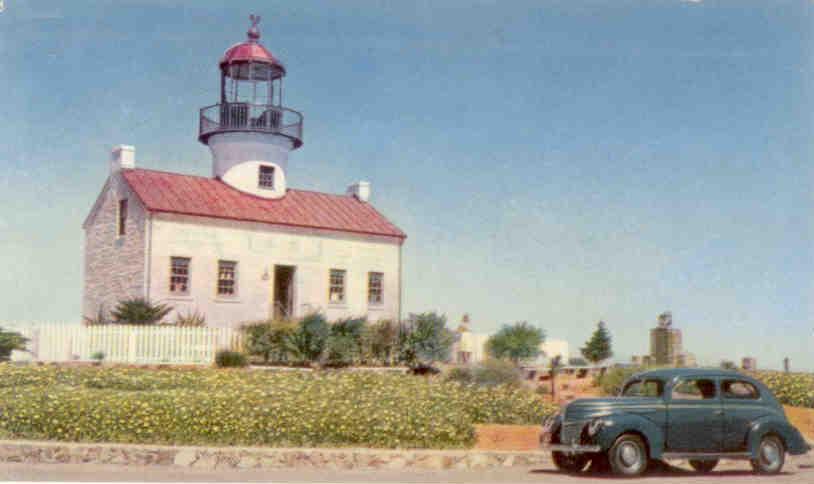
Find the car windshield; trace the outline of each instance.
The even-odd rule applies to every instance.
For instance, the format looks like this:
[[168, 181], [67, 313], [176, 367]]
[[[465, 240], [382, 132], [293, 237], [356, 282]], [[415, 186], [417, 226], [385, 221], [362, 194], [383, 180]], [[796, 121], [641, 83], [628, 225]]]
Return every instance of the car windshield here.
[[622, 397], [662, 397], [664, 386], [663, 381], [651, 379], [646, 379], [644, 380], [632, 380], [626, 384], [621, 394]]

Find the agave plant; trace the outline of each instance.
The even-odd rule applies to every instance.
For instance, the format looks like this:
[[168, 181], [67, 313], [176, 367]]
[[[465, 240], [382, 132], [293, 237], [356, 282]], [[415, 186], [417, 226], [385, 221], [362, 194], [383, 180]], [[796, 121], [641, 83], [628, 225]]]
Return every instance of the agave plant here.
[[121, 301], [111, 314], [115, 324], [150, 325], [160, 322], [173, 308], [170, 306], [162, 304], [155, 304], [143, 298], [135, 298]]
[[178, 327], [205, 327], [206, 323], [205, 316], [201, 313], [196, 310], [196, 311], [183, 314], [179, 312], [174, 325]]

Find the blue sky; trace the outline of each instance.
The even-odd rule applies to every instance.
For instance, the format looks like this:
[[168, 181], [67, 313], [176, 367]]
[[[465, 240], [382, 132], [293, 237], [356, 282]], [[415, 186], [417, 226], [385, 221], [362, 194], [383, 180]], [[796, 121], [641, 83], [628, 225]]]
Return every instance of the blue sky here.
[[762, 367], [778, 367], [787, 355], [795, 368], [814, 369], [812, 177], [814, 110], [811, 1], [705, 1], [655, 0], [490, 2], [309, 2], [135, 1], [61, 2], [6, 0], [0, 19], [0, 82], [4, 95], [0, 117], [0, 268], [0, 321], [78, 320], [81, 300], [81, 224], [106, 177], [109, 147], [121, 143], [136, 145], [139, 166], [208, 175], [211, 155], [196, 141], [197, 109], [217, 101], [217, 61], [225, 48], [245, 38], [248, 13], [262, 14], [262, 42], [287, 64], [285, 103], [305, 114], [305, 146], [291, 156], [288, 178], [292, 186], [338, 193], [358, 178], [372, 181], [374, 204], [410, 235], [404, 249], [406, 311], [441, 310], [455, 323], [469, 311], [476, 331], [495, 331], [501, 324], [525, 319], [544, 328], [550, 337], [567, 339], [576, 351], [600, 319], [608, 322], [619, 358], [648, 352], [648, 331], [661, 311], [671, 310], [688, 348], [707, 364], [754, 354]]

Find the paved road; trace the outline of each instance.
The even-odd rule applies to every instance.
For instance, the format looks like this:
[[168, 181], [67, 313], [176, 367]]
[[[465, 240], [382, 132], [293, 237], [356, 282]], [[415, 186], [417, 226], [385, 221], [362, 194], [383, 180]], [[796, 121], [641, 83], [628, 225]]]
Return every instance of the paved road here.
[[[48, 464], [33, 465], [26, 464], [0, 464], [0, 480], [31, 481], [57, 481], [184, 482], [290, 482], [294, 483], [313, 482], [369, 483], [376, 482], [399, 483], [500, 483], [535, 482], [554, 484], [599, 482], [606, 483], [632, 481], [623, 479], [616, 479], [604, 474], [584, 473], [577, 476], [564, 475], [549, 467], [523, 467], [470, 471], [383, 471], [281, 470], [199, 470], [176, 467], [132, 467], [108, 465]], [[783, 475], [769, 477], [754, 476], [746, 463], [725, 464], [720, 470], [707, 475], [701, 475], [690, 472], [682, 465], [652, 472], [635, 482], [667, 484], [735, 483], [766, 484], [814, 484], [814, 462], [810, 459], [788, 461]]]

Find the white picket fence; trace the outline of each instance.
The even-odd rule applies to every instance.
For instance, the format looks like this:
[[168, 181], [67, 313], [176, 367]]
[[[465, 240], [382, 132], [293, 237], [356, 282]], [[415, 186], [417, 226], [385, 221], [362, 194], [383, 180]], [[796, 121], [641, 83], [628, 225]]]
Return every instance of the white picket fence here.
[[4, 326], [0, 324], [3, 328], [12, 329], [29, 338], [28, 353], [15, 352], [15, 359], [47, 362], [92, 361], [95, 354], [102, 353], [106, 362], [141, 364], [212, 364], [218, 350], [225, 349], [239, 350], [242, 346], [242, 335], [239, 331], [228, 328], [191, 328], [168, 326], [132, 326], [122, 325], [86, 326], [75, 324], [19, 325]]

